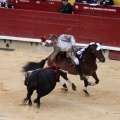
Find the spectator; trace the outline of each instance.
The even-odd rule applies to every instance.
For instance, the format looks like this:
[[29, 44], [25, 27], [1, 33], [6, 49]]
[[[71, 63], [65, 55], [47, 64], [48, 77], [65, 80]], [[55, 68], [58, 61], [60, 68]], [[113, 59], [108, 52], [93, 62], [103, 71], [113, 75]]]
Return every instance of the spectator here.
[[97, 4], [98, 0], [86, 0], [86, 3], [93, 3]]
[[75, 0], [75, 2], [85, 3], [83, 1], [83, 0]]
[[110, 5], [114, 5], [114, 1], [112, 0], [101, 0], [100, 4], [106, 6]]
[[67, 1], [69, 0], [62, 0], [62, 4], [59, 11], [61, 13], [65, 13], [72, 14], [73, 10], [72, 9], [72, 5]]
[[8, 4], [7, 0], [0, 0], [0, 7], [3, 7], [8, 8]]

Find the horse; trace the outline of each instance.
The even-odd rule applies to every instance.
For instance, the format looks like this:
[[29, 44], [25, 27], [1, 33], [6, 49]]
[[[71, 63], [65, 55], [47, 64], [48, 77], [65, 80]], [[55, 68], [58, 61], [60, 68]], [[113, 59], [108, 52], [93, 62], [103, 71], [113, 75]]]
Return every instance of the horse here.
[[[102, 48], [100, 43], [96, 43], [92, 42], [93, 43], [90, 43], [81, 49], [78, 48], [76, 51], [77, 56], [76, 56], [78, 59], [80, 63], [81, 64], [79, 64], [82, 70], [82, 71], [86, 76], [84, 80], [84, 86], [83, 90], [85, 93], [85, 94], [89, 95], [89, 92], [87, 90], [87, 86], [93, 86], [99, 83], [99, 78], [97, 76], [96, 71], [98, 67], [97, 68], [96, 59], [100, 60], [99, 61], [99, 62], [103, 62], [103, 63], [105, 62], [105, 58], [102, 52]], [[50, 65], [54, 63], [58, 65], [59, 65], [59, 67], [63, 70], [60, 74], [72, 87], [73, 90], [76, 90], [76, 86], [68, 79], [67, 74], [68, 73], [74, 75], [78, 75], [78, 71], [77, 70], [74, 66], [70, 58], [66, 54], [66, 52], [62, 52], [58, 53], [58, 54], [55, 59], [51, 60], [51, 55], [53, 54], [49, 55], [45, 60], [44, 58], [44, 64], [47, 60], [47, 64]], [[24, 68], [25, 72], [27, 70], [30, 70], [31, 63], [29, 61], [29, 65], [28, 63]], [[88, 80], [88, 76], [92, 76], [95, 80], [95, 82], [89, 82]], [[41, 62], [38, 63], [34, 63], [34, 65], [32, 63], [32, 67], [33, 66], [38, 66], [33, 69], [37, 69], [39, 66], [39, 65]], [[65, 83], [63, 83], [60, 81], [61, 84], [64, 85], [66, 90], [68, 90], [68, 89]]]

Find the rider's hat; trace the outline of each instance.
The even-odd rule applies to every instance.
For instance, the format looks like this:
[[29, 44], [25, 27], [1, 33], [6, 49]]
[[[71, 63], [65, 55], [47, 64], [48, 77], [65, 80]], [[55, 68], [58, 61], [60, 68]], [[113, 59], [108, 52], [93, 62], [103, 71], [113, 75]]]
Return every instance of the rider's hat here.
[[59, 39], [58, 38], [58, 36], [54, 34], [50, 34], [49, 40]]

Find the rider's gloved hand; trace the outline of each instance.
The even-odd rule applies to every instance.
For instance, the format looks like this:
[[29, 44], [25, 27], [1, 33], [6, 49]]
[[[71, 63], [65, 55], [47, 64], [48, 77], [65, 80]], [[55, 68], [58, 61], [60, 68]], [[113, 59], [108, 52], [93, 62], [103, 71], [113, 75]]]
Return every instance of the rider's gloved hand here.
[[46, 40], [46, 36], [42, 36], [41, 38], [41, 42], [45, 42]]

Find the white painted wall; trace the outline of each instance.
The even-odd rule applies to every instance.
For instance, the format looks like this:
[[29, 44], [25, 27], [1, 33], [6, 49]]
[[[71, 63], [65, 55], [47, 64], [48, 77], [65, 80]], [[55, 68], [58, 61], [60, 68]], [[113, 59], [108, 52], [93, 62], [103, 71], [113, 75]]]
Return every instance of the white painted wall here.
[[[37, 51], [46, 52], [51, 52], [52, 54], [53, 50], [53, 47], [48, 47], [41, 45], [40, 41], [41, 41], [40, 39], [26, 38], [18, 37], [4, 36], [0, 36], [0, 48], [4, 48], [17, 49], [25, 49], [29, 50], [28, 49]], [[120, 47], [104, 46], [102, 46], [103, 50], [103, 53], [106, 58], [108, 58], [109, 50], [118, 51], [120, 51]], [[83, 47], [87, 45], [85, 44], [81, 44], [77, 43], [77, 47]], [[9, 45], [9, 47], [6, 46]]]

